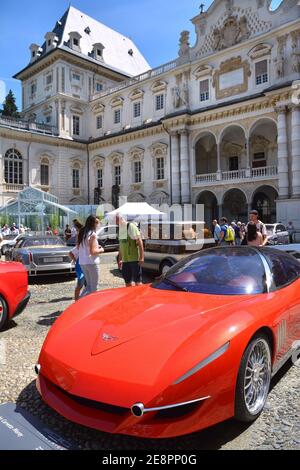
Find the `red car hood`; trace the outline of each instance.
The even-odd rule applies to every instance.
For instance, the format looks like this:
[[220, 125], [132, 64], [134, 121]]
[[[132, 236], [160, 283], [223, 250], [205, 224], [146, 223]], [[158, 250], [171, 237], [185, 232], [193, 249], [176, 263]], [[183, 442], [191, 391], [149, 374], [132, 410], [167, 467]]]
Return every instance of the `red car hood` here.
[[[142, 286], [137, 288], [112, 290], [91, 295], [70, 307], [55, 323], [44, 344], [40, 358], [42, 366], [48, 378], [74, 394], [82, 394], [95, 399], [96, 380], [105, 380], [107, 389], [107, 381], [113, 381], [114, 385], [109, 387], [111, 403], [115, 392], [119, 392], [120, 384], [124, 383], [148, 387], [153, 385], [161, 375], [166, 385], [178, 377], [190, 367], [185, 356], [181, 359], [179, 349], [186, 346], [193, 335], [203, 333], [204, 340], [197, 352], [197, 361], [208, 356], [228, 340], [228, 329], [223, 327], [226, 322], [225, 308], [238, 302], [240, 311], [242, 301], [250, 302], [253, 297], [237, 296], [218, 296], [159, 290], [148, 286]], [[171, 359], [176, 355], [176, 361]], [[97, 398], [100, 393], [98, 387]]]

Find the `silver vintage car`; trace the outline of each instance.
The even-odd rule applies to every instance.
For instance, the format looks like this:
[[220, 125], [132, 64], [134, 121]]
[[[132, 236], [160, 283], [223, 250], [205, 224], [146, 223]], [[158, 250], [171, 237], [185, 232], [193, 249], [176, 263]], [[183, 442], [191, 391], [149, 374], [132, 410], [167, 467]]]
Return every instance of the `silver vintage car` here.
[[69, 257], [70, 248], [66, 246], [64, 242], [60, 237], [50, 236], [27, 236], [25, 235], [20, 238], [15, 246], [5, 254], [6, 260], [17, 261], [22, 262], [28, 272], [29, 276], [63, 274], [72, 274], [75, 272], [75, 268], [74, 264]]

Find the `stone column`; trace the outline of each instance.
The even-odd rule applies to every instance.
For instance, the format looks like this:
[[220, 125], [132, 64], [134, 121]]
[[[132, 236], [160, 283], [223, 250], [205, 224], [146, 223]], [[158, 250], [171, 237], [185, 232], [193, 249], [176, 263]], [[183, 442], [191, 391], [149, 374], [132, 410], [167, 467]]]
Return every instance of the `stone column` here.
[[275, 109], [278, 115], [278, 164], [279, 186], [279, 198], [284, 199], [289, 197], [289, 188], [288, 165], [288, 148], [287, 129], [286, 106], [280, 106]]
[[291, 134], [292, 152], [292, 198], [300, 198], [300, 104], [296, 104], [291, 106], [292, 118], [292, 123], [291, 128], [292, 126]]
[[190, 186], [190, 169], [189, 160], [188, 137], [188, 133], [185, 129], [180, 131], [180, 160], [181, 182], [181, 204], [190, 203], [191, 195]]
[[179, 146], [179, 137], [177, 132], [171, 132], [171, 154], [170, 159], [171, 157], [172, 179], [172, 203], [177, 204], [175, 203], [180, 203], [181, 197], [180, 169]]
[[219, 182], [222, 178], [221, 163], [221, 142], [217, 142], [217, 179]]
[[251, 177], [251, 165], [250, 144], [250, 137], [249, 135], [246, 139], [246, 177], [249, 178]]

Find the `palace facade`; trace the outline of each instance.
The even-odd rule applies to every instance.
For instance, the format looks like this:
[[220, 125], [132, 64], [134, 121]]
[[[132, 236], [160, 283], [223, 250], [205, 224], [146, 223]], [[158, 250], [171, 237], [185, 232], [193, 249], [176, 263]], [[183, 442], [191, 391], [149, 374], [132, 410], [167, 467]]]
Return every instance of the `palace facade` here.
[[30, 185], [48, 191], [58, 197], [61, 204], [72, 205], [111, 202], [113, 186], [131, 201], [146, 201], [150, 203], [205, 204], [205, 218], [207, 223], [222, 214], [231, 219], [247, 219], [250, 208], [257, 208], [265, 222], [279, 221], [286, 223], [291, 220], [300, 228], [300, 103], [297, 82], [300, 77], [300, 8], [298, 0], [284, 0], [275, 11], [270, 11], [270, 0], [214, 0], [210, 7], [191, 19], [196, 31], [197, 43], [191, 47], [188, 30], [180, 34], [178, 58], [153, 70], [131, 40], [105, 26], [71, 6], [51, 31], [46, 33], [43, 45], [31, 44], [30, 49], [30, 63], [14, 77], [22, 81], [23, 100], [21, 120], [0, 118], [0, 204], [6, 204], [15, 199], [19, 191]]

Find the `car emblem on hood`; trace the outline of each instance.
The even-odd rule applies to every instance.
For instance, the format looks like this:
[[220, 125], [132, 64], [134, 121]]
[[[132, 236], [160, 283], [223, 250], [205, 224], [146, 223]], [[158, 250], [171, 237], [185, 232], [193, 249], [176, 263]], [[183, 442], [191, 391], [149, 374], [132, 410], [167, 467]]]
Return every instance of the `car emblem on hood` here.
[[118, 339], [117, 337], [114, 337], [108, 334], [104, 333], [102, 335], [102, 340], [106, 342], [115, 341], [119, 340]]

